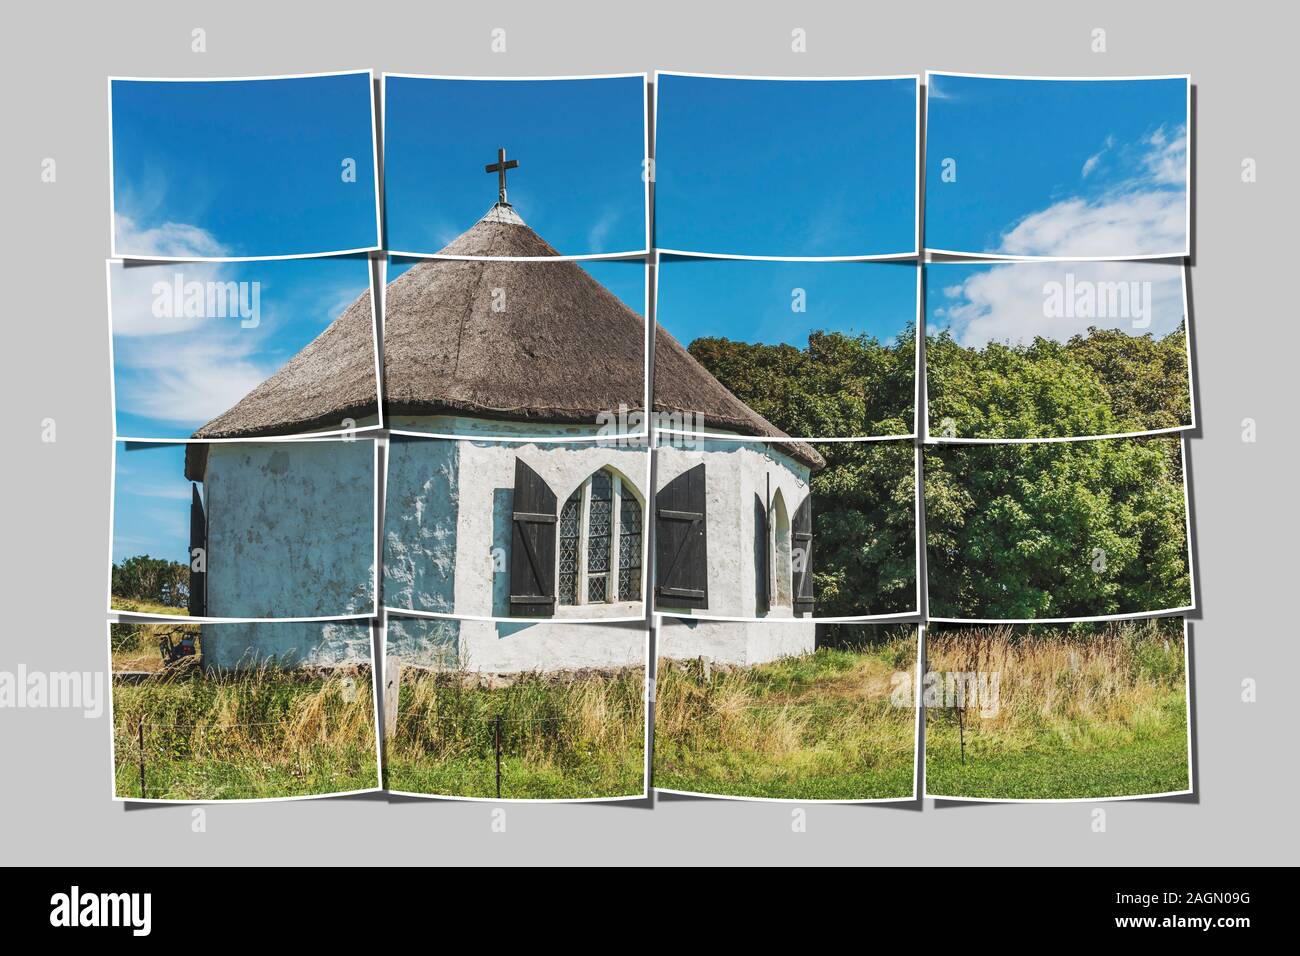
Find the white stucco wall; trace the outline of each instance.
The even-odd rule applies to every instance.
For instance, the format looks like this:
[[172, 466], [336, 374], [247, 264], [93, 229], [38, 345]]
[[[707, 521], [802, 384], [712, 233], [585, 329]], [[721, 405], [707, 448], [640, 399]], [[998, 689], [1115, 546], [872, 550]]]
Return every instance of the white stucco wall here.
[[375, 441], [360, 438], [352, 440], [217, 443], [209, 445], [204, 488], [208, 527], [207, 570], [208, 617], [249, 618], [327, 617], [366, 614], [374, 612], [375, 490]]
[[807, 621], [790, 619], [747, 622], [733, 622], [662, 618], [658, 633], [657, 655], [662, 658], [679, 659], [710, 658], [714, 661], [741, 666], [752, 666], [785, 657], [809, 653], [815, 650], [815, 625]]
[[[759, 611], [755, 553], [756, 531], [754, 511], [755, 496], [766, 503], [769, 477], [773, 500], [779, 491], [790, 519], [809, 494], [809, 469], [767, 443], [757, 442], [675, 438], [662, 440], [657, 450], [657, 490], [700, 463], [705, 464], [705, 479], [708, 568], [708, 608], [696, 610], [676, 609], [662, 603], [656, 608], [670, 613], [701, 617], [790, 618], [794, 615], [790, 605]], [[813, 624], [806, 624], [811, 636]]]
[[644, 665], [647, 651], [648, 631], [642, 623], [498, 622], [446, 619], [401, 618], [389, 616], [386, 640], [387, 657], [427, 667], [483, 673], [514, 673], [594, 668], [611, 669]]
[[[488, 618], [509, 618], [509, 561], [516, 457], [525, 461], [556, 495], [558, 508], [593, 471], [612, 467], [644, 503], [650, 455], [644, 447], [607, 442], [505, 443], [484, 440], [392, 439], [389, 445], [384, 528], [384, 601], [387, 607]], [[602, 619], [640, 616], [645, 611], [642, 601], [557, 607], [555, 619]], [[648, 560], [643, 552], [643, 580]]]
[[202, 625], [201, 649], [204, 668], [226, 671], [254, 667], [273, 662], [283, 666], [324, 666], [363, 663], [370, 663], [372, 658], [371, 627], [369, 621], [303, 622], [268, 621], [209, 624]]

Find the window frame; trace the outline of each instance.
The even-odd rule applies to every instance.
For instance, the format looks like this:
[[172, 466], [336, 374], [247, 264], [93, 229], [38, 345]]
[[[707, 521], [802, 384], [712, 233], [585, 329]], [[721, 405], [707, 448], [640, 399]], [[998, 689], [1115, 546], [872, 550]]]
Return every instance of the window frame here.
[[[622, 601], [618, 598], [622, 577], [619, 559], [622, 531], [622, 502], [625, 494], [630, 494], [642, 513], [642, 523], [640, 564], [636, 570], [640, 578], [644, 573], [644, 543], [645, 503], [634, 487], [614, 468], [602, 466], [586, 476], [577, 488], [565, 498], [559, 509], [560, 516], [575, 493], [580, 493], [576, 542], [575, 593], [576, 602], [572, 604], [563, 603], [557, 576], [557, 607], [597, 606], [624, 603], [638, 603], [645, 597], [632, 601]], [[608, 570], [591, 574], [588, 567], [590, 544], [590, 511], [593, 479], [601, 472], [607, 473], [611, 484], [609, 540], [608, 547]], [[605, 600], [592, 601], [589, 596], [589, 583], [591, 578], [606, 578]], [[561, 522], [557, 522], [557, 556], [562, 552]], [[639, 590], [644, 594], [643, 585]]]

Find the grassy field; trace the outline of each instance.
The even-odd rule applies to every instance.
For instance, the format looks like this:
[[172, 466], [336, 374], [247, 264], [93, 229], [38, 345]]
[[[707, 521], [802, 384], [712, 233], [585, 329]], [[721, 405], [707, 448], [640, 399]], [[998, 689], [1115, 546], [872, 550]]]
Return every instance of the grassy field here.
[[[124, 798], [219, 799], [286, 797], [350, 791], [378, 787], [370, 669], [366, 668], [315, 676], [269, 668], [238, 675], [208, 676], [192, 663], [159, 671], [138, 683], [114, 685], [113, 706], [116, 794]], [[142, 754], [144, 770], [143, 792], [140, 776]]]
[[1135, 795], [1186, 790], [1189, 785], [1187, 707], [1182, 620], [1108, 623], [1097, 627], [973, 628], [935, 628], [926, 638], [929, 671], [999, 673], [997, 711], [984, 716], [975, 705], [959, 715], [957, 706], [926, 707], [926, 789], [929, 794], [1000, 799], [1059, 799]]
[[188, 609], [184, 607], [176, 607], [154, 602], [131, 598], [124, 598], [117, 595], [111, 595], [111, 610], [126, 611], [163, 616], [175, 616], [188, 617]]
[[496, 797], [496, 741], [499, 728], [501, 744], [501, 797], [511, 799], [567, 799], [642, 795], [644, 788], [644, 670], [638, 667], [614, 674], [520, 675], [510, 686], [486, 689], [464, 674], [435, 672], [407, 667], [402, 676], [397, 726], [387, 749], [387, 787], [392, 790], [453, 796]]
[[826, 649], [745, 669], [732, 669], [705, 677], [698, 663], [661, 660], [658, 674], [655, 731], [654, 786], [668, 789], [752, 797], [859, 800], [912, 796], [915, 754], [915, 710], [909, 705], [899, 707], [890, 702], [894, 679], [902, 671], [914, 675], [916, 649], [914, 628], [890, 629], [886, 638], [851, 649]]

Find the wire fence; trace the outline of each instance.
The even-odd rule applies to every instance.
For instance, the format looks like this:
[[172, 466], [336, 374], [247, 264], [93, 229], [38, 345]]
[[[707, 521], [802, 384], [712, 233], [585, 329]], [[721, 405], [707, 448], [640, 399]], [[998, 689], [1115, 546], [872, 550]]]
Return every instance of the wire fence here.
[[[173, 765], [205, 759], [255, 766], [263, 772], [274, 770], [307, 784], [297, 792], [282, 794], [287, 797], [320, 791], [320, 783], [356, 779], [355, 773], [325, 770], [315, 758], [323, 755], [323, 748], [353, 745], [374, 753], [373, 726], [367, 725], [355, 740], [338, 740], [339, 727], [330, 728], [326, 720], [306, 721], [299, 718], [219, 724], [200, 722], [157, 721], [138, 718], [123, 720], [114, 726], [114, 748], [119, 794], [148, 799], [168, 791], [176, 774], [167, 772]], [[126, 767], [134, 767], [135, 793], [121, 794], [121, 770]]]
[[[554, 737], [561, 726], [589, 726], [592, 718], [572, 715], [521, 716], [464, 714], [442, 715], [421, 710], [414, 710], [400, 715], [392, 724], [391, 742], [435, 752], [455, 747], [475, 749], [492, 754], [495, 796], [502, 798], [505, 779], [504, 760], [527, 756], [527, 750], [539, 741], [534, 731], [541, 730]], [[601, 717], [600, 724], [610, 727], [635, 725], [644, 728], [644, 709], [639, 712], [614, 710]]]

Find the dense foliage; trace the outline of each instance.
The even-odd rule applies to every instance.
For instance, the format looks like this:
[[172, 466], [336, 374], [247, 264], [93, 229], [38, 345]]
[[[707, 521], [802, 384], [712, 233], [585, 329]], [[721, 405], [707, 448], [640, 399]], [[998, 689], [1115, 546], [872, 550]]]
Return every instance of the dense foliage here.
[[1041, 337], [1019, 346], [992, 342], [980, 350], [958, 346], [947, 331], [926, 338], [926, 362], [929, 418], [931, 434], [965, 438], [1021, 438], [1072, 437], [1149, 431], [1189, 425], [1191, 417], [1186, 337], [1183, 327], [1161, 339], [1131, 335], [1119, 330], [1094, 328], [1063, 343]]
[[[926, 526], [931, 615], [942, 617], [1034, 618], [1088, 616], [1166, 609], [1190, 603], [1181, 446], [1176, 436], [1041, 444], [929, 446], [924, 458]], [[1159, 340], [1094, 329], [1063, 344], [1041, 339], [1020, 348], [993, 344], [979, 351], [960, 347], [944, 334], [926, 340], [933, 423], [948, 419], [959, 437], [1057, 437], [1174, 427], [1189, 422], [1186, 345], [1182, 329]], [[793, 435], [822, 437], [907, 433], [912, 413], [912, 340], [904, 335], [896, 346], [883, 346], [869, 337], [815, 332], [806, 350], [703, 338], [689, 349], [726, 387], [778, 427]], [[813, 476], [817, 614], [831, 616], [911, 610], [915, 583], [913, 446], [908, 442], [818, 443], [828, 467]]]
[[183, 563], [151, 558], [147, 555], [136, 555], [112, 566], [111, 594], [117, 598], [144, 601], [171, 607], [183, 607], [188, 604], [190, 567]]
[[910, 324], [892, 345], [883, 344], [871, 336], [821, 332], [810, 333], [806, 349], [788, 345], [751, 344], [720, 338], [700, 338], [691, 343], [688, 350], [739, 399], [792, 436], [847, 437], [909, 435], [915, 432], [915, 326]]
[[1174, 608], [1190, 603], [1185, 510], [1179, 439], [1158, 437], [1055, 443], [930, 446], [924, 457], [930, 612], [933, 616], [1013, 619], [1092, 616]]

